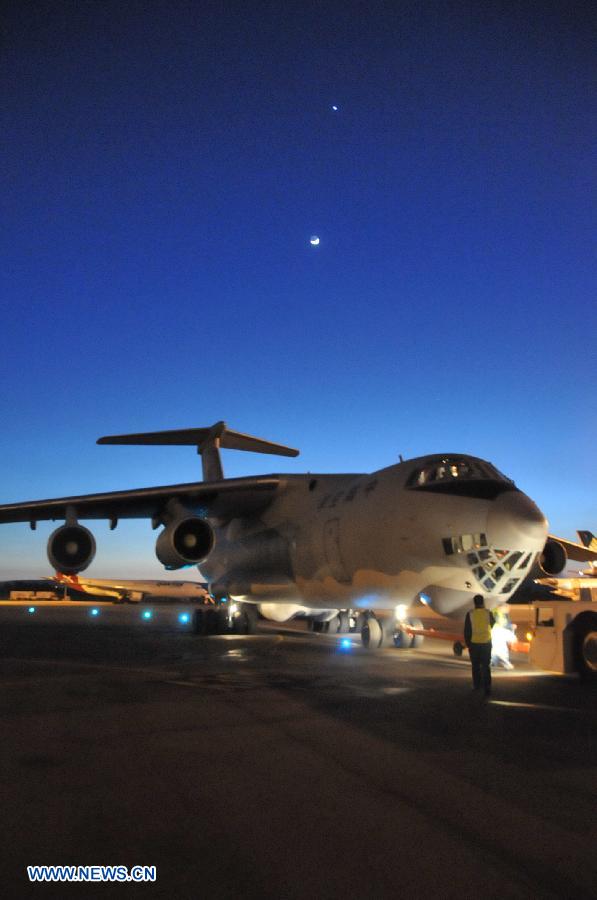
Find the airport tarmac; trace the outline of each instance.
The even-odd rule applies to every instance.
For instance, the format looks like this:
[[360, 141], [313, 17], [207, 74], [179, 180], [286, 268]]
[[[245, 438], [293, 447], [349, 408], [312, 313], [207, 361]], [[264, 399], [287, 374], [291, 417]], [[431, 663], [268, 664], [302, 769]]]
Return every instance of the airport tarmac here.
[[4, 604], [0, 606], [1, 799], [1, 882], [5, 894], [15, 897], [57, 893], [56, 885], [28, 884], [27, 864], [156, 865], [156, 883], [59, 888], [60, 895], [134, 896], [240, 898], [430, 897], [459, 898], [595, 897], [597, 890], [597, 690], [572, 678], [533, 672], [521, 657], [514, 672], [497, 671], [490, 701], [471, 691], [468, 660], [453, 657], [449, 645], [428, 641], [421, 650], [366, 652], [355, 635], [344, 649], [338, 637], [308, 634], [302, 625], [277, 630], [266, 624], [257, 635], [196, 638], [178, 618], [189, 606], [150, 607], [153, 617], [144, 619], [145, 606], [123, 606], [80, 604], [39, 604], [32, 613], [26, 605]]

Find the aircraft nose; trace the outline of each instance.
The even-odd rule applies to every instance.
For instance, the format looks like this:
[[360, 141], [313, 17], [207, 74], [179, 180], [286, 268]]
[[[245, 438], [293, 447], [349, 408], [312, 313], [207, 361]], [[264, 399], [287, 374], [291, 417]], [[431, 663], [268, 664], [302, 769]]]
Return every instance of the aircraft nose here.
[[508, 550], [520, 549], [530, 551], [538, 551], [543, 549], [546, 541], [548, 529], [548, 522], [543, 514], [532, 500], [521, 492], [509, 491], [498, 496], [492, 504], [488, 517], [487, 528], [487, 536], [489, 544], [496, 548]]

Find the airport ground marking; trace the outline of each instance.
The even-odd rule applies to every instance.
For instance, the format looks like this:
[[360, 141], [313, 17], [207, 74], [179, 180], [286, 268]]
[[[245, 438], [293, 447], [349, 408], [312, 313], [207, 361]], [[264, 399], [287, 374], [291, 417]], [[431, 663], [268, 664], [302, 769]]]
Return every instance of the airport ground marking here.
[[582, 709], [571, 707], [553, 706], [546, 704], [509, 701], [493, 700], [489, 701], [492, 705], [496, 705], [514, 708], [521, 708], [541, 710], [570, 712], [583, 714], [590, 713], [595, 714], [593, 710]]

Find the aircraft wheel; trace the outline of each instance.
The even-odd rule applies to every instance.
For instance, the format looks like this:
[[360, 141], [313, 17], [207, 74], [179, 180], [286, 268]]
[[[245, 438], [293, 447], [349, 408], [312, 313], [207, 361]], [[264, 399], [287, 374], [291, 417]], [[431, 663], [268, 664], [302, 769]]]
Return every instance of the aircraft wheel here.
[[586, 681], [597, 681], [597, 614], [589, 613], [579, 616], [574, 627], [574, 649], [577, 668], [582, 679]]
[[[419, 648], [423, 644], [424, 640], [424, 635], [411, 635], [411, 647], [415, 648]], [[417, 629], [423, 629], [423, 624], [421, 620], [414, 618], [409, 618], [406, 623], [411, 627]]]
[[354, 617], [354, 626], [352, 630], [356, 633], [361, 634], [363, 628], [366, 623], [368, 617], [366, 613], [358, 612]]
[[196, 609], [193, 614], [193, 632], [198, 635], [204, 636], [207, 632], [206, 631], [206, 617], [204, 609]]
[[395, 647], [399, 649], [410, 649], [413, 645], [413, 637], [407, 632], [400, 628], [394, 633], [393, 638], [393, 642]]
[[250, 604], [246, 604], [245, 609], [245, 614], [247, 622], [247, 634], [252, 634], [256, 632], [259, 619], [258, 611], [254, 606]]
[[464, 646], [460, 641], [456, 641], [453, 645], [453, 652], [455, 656], [459, 657], [463, 656]]
[[382, 646], [383, 638], [383, 631], [379, 621], [373, 616], [369, 616], [363, 624], [361, 632], [361, 638], [363, 645], [368, 649], [377, 649]]
[[350, 619], [349, 615], [347, 611], [340, 611], [338, 615], [339, 622], [338, 633], [344, 634], [350, 632]]
[[394, 624], [391, 618], [378, 619], [375, 615], [370, 615], [364, 621], [361, 631], [361, 639], [364, 646], [368, 649], [378, 649], [391, 643], [394, 635]]
[[237, 634], [252, 634], [256, 631], [257, 618], [257, 614], [253, 607], [248, 604], [243, 604], [238, 616], [234, 620], [233, 631]]
[[204, 629], [202, 633], [205, 635], [212, 635], [225, 633], [228, 629], [227, 616], [227, 610], [212, 607], [205, 610], [203, 614], [204, 618]]

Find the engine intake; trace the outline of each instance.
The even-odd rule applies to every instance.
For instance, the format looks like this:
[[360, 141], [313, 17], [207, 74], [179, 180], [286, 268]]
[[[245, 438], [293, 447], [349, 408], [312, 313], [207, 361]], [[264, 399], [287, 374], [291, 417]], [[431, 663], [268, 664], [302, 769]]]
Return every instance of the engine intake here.
[[47, 548], [47, 553], [50, 564], [56, 570], [65, 574], [76, 574], [87, 568], [93, 560], [96, 550], [96, 544], [92, 533], [86, 528], [80, 525], [70, 525], [66, 524], [56, 529], [49, 537]]
[[213, 549], [215, 542], [214, 530], [206, 520], [198, 517], [191, 516], [179, 520], [168, 526], [161, 532], [156, 543], [156, 555], [159, 561], [168, 569], [176, 569], [188, 565], [197, 565], [204, 561]]
[[551, 576], [560, 574], [563, 570], [567, 561], [567, 556], [565, 548], [558, 541], [548, 538], [538, 561], [539, 566], [543, 573]]

